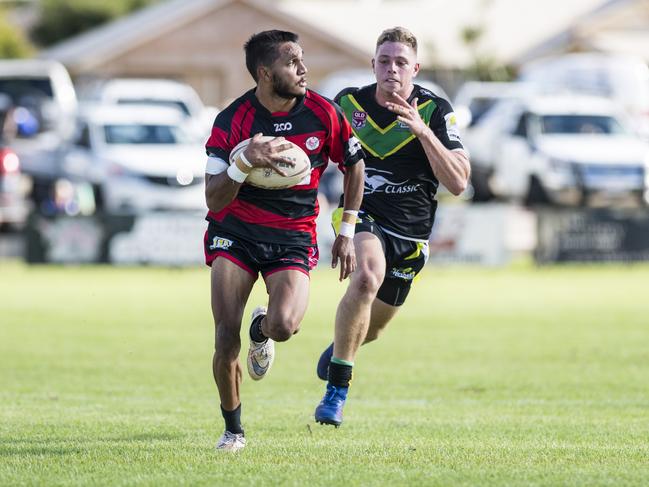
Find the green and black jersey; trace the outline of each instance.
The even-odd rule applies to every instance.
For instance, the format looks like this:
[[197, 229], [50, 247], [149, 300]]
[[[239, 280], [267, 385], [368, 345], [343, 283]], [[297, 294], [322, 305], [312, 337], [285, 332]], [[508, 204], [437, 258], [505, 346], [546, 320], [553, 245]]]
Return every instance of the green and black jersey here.
[[[353, 133], [360, 141], [366, 155], [365, 162], [366, 167], [364, 195], [361, 209], [371, 215], [383, 229], [397, 236], [412, 240], [427, 240], [431, 233], [436, 207], [435, 196], [439, 183], [432, 170], [421, 143], [410, 131], [408, 126], [396, 120], [396, 115], [378, 104], [375, 99], [376, 83], [362, 88], [348, 88], [339, 93], [335, 100], [342, 108], [352, 127]], [[444, 145], [450, 150], [463, 149], [452, 108], [448, 101], [417, 85], [416, 84], [408, 102], [417, 96], [420, 115]]]

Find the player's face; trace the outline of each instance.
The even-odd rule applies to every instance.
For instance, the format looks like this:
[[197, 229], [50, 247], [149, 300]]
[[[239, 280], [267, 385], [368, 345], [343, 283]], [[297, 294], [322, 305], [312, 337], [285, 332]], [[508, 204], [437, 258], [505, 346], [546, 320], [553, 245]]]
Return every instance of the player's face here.
[[303, 61], [303, 53], [302, 49], [298, 44], [291, 42], [286, 42], [279, 47], [280, 57], [275, 61], [271, 67], [272, 84], [273, 90], [277, 96], [284, 98], [293, 98], [297, 96], [301, 96], [305, 94], [307, 84], [306, 77], [307, 69]]
[[375, 57], [372, 61], [373, 69], [376, 77], [378, 89], [386, 94], [390, 94], [396, 92], [405, 97], [409, 95], [412, 88], [412, 80], [419, 71], [419, 65], [416, 59], [416, 54], [413, 48], [405, 44], [398, 42], [385, 42], [379, 46], [376, 52]]

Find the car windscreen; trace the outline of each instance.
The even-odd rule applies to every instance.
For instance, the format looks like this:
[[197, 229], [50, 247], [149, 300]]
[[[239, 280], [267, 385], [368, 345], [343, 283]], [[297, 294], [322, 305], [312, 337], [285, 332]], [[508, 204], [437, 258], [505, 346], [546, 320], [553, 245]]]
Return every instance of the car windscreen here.
[[604, 115], [579, 115], [562, 114], [558, 115], [544, 115], [539, 117], [540, 127], [540, 132], [544, 134], [622, 134], [626, 132], [618, 120], [613, 117]]
[[105, 139], [107, 144], [183, 144], [192, 142], [188, 134], [178, 127], [170, 125], [124, 124], [111, 124], [104, 126]]
[[23, 103], [25, 97], [33, 97], [42, 98], [40, 97], [53, 98], [53, 93], [50, 79], [45, 77], [41, 78], [35, 77], [14, 77], [10, 78], [0, 78], [0, 92], [8, 95], [12, 99], [13, 103], [19, 105]]
[[183, 113], [183, 115], [187, 116], [191, 115], [189, 109], [185, 103], [179, 100], [169, 100], [153, 99], [131, 98], [123, 98], [117, 100], [117, 103], [123, 105], [142, 105], [140, 104], [159, 106], [164, 107], [168, 107], [176, 109]]

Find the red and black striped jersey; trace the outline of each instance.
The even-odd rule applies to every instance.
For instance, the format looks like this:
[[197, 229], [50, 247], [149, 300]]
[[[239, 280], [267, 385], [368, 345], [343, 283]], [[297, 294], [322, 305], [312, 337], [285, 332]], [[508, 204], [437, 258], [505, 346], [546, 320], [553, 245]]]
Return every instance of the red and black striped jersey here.
[[207, 219], [233, 234], [263, 242], [311, 246], [316, 244], [315, 220], [318, 213], [317, 193], [320, 177], [330, 161], [337, 163], [341, 171], [363, 159], [364, 155], [359, 143], [353, 136], [351, 128], [342, 111], [335, 103], [308, 89], [289, 112], [270, 112], [258, 101], [253, 89], [247, 92], [218, 114], [206, 145], [207, 155], [228, 161], [229, 153], [238, 143], [251, 137], [257, 133], [273, 136], [281, 136], [301, 147], [310, 158], [312, 169], [310, 180], [287, 189], [273, 190], [258, 188], [244, 183], [235, 199], [219, 212], [208, 212]]

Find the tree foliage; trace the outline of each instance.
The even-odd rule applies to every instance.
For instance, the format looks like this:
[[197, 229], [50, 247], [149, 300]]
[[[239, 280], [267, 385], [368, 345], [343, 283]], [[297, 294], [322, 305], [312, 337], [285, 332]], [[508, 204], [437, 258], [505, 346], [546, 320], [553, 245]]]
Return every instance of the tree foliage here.
[[41, 0], [41, 12], [39, 20], [33, 28], [31, 34], [34, 40], [41, 46], [46, 47], [96, 27], [148, 5], [159, 0], [112, 0], [108, 2], [104, 0]]
[[33, 47], [20, 30], [18, 29], [9, 22], [4, 11], [0, 10], [0, 58], [18, 58], [29, 57], [34, 51]]

